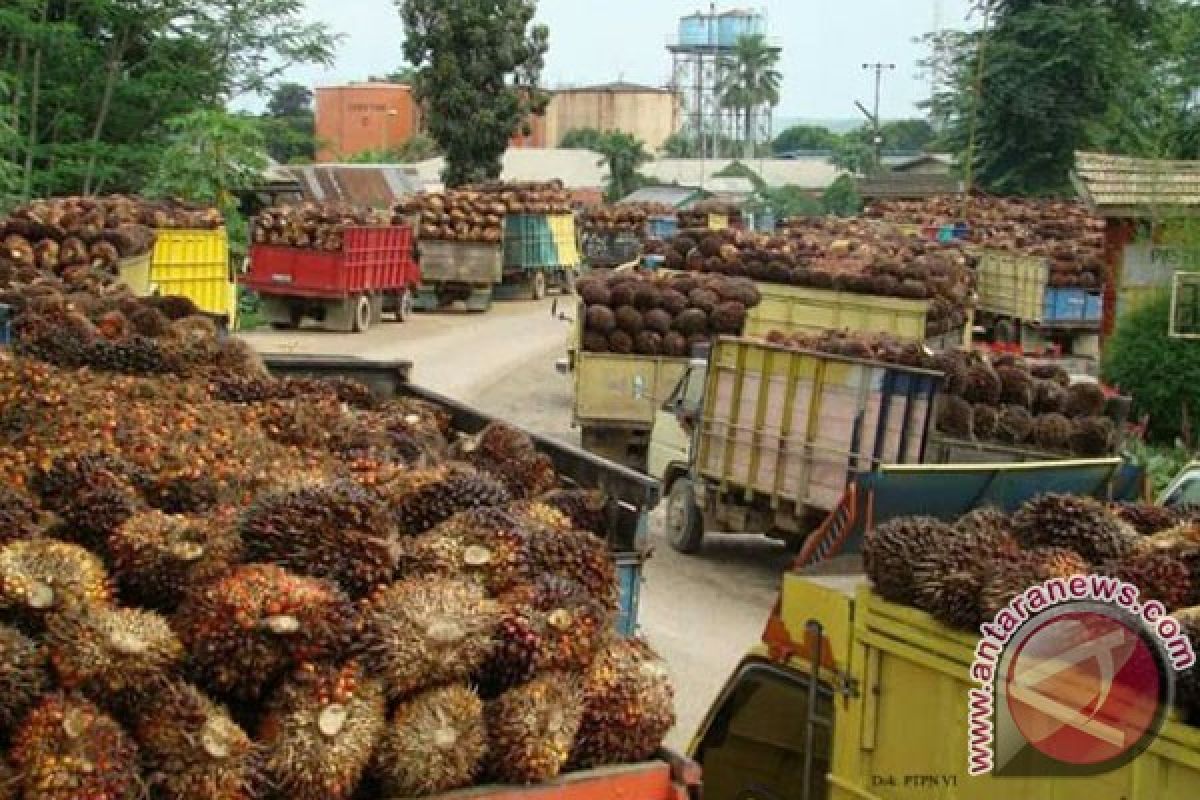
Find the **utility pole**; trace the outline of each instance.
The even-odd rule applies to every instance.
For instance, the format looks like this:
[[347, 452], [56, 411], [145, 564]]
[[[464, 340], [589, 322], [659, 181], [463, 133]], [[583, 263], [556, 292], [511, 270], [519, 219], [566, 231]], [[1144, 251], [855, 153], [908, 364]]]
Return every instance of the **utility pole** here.
[[875, 71], [875, 87], [873, 113], [871, 117], [874, 130], [873, 140], [877, 169], [882, 166], [882, 140], [879, 111], [882, 75], [885, 70], [896, 70], [896, 65], [892, 63], [878, 62], [874, 63], [862, 63], [862, 69]]

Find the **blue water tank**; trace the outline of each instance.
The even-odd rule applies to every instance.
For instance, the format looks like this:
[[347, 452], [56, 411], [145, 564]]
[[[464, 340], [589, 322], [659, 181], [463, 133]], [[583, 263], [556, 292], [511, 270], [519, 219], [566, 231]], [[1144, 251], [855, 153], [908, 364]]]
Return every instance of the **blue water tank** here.
[[759, 35], [765, 34], [765, 19], [761, 14], [748, 11], [729, 11], [718, 16], [718, 45], [723, 48], [732, 48], [742, 36]]
[[697, 13], [681, 18], [679, 22], [679, 45], [686, 47], [709, 47], [716, 44], [716, 32], [713, 18], [706, 15]]

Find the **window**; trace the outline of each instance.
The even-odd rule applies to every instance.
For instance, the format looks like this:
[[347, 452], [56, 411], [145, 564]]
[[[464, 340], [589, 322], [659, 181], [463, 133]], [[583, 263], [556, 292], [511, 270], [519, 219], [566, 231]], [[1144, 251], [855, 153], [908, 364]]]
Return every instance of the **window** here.
[[1173, 488], [1169, 496], [1165, 498], [1164, 505], [1171, 507], [1190, 505], [1200, 505], [1200, 473], [1191, 473], [1182, 479], [1178, 485]]
[[[704, 793], [706, 800], [804, 800], [805, 747], [809, 714], [809, 689], [807, 677], [764, 664], [749, 664], [731, 682], [697, 749], [696, 758], [704, 767]], [[812, 771], [808, 778], [808, 800], [823, 800], [829, 796], [825, 777], [829, 770], [832, 751], [832, 729], [818, 724], [813, 731]], [[818, 688], [815, 717], [832, 721], [833, 707], [831, 692], [823, 686]]]

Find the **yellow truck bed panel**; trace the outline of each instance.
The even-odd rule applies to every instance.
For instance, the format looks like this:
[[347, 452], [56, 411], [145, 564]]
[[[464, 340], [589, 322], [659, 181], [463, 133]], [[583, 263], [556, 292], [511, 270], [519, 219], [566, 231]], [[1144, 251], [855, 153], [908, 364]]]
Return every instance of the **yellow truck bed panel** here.
[[622, 426], [648, 428], [652, 425], [655, 413], [674, 389], [687, 365], [686, 359], [605, 353], [592, 353], [577, 351], [575, 367], [576, 390], [574, 415], [577, 422], [584, 425], [616, 424]]
[[763, 301], [748, 312], [744, 334], [752, 336], [764, 336], [772, 331], [793, 332], [817, 332], [827, 329], [846, 329], [854, 331], [890, 333], [901, 337], [921, 340], [925, 338], [929, 301], [858, 294], [761, 282], [756, 283]]
[[848, 473], [870, 469], [880, 463], [918, 462], [938, 379], [933, 373], [782, 348], [751, 340], [721, 338], [713, 345], [696, 461], [702, 475], [723, 485], [823, 509], [832, 508], [842, 496]]
[[[829, 781], [832, 800], [1009, 800], [1016, 797], [1031, 800], [1129, 800], [1200, 797], [1200, 730], [1169, 718], [1157, 740], [1143, 754], [1124, 767], [1106, 775], [1067, 780], [971, 777], [967, 773], [967, 691], [975, 685], [969, 681], [969, 668], [977, 638], [946, 628], [921, 611], [888, 603], [863, 586], [856, 599], [852, 669], [860, 684], [860, 695], [836, 720], [834, 756]], [[929, 786], [905, 785], [904, 777], [914, 775], [948, 776], [951, 785]]]
[[1044, 258], [1019, 254], [991, 248], [981, 248], [979, 252], [977, 295], [979, 309], [1032, 322], [1041, 321], [1044, 313], [1044, 301], [1049, 269]]
[[203, 311], [211, 314], [227, 316], [232, 324], [236, 315], [237, 303], [237, 289], [230, 272], [227, 234], [224, 228], [210, 230], [176, 229], [158, 230], [151, 265], [150, 279], [161, 294], [181, 295], [189, 298]]

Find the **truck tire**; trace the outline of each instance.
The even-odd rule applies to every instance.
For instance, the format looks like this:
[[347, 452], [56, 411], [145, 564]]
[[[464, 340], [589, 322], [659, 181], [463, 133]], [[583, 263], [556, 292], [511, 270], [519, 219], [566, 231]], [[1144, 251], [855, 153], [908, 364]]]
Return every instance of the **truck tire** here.
[[538, 270], [533, 273], [531, 280], [531, 294], [533, 300], [542, 300], [546, 295], [547, 288], [546, 281], [546, 274], [543, 270]]
[[406, 288], [399, 293], [396, 298], [396, 305], [394, 313], [396, 322], [403, 322], [408, 320], [411, 316], [413, 312], [413, 293], [410, 289]]
[[676, 551], [685, 554], [694, 554], [700, 550], [704, 534], [703, 515], [695, 500], [694, 488], [690, 478], [681, 477], [674, 482], [669, 493], [666, 514], [666, 532], [669, 544]]
[[299, 328], [303, 320], [304, 315], [302, 306], [292, 303], [287, 305], [288, 320], [275, 319], [271, 324], [272, 328], [278, 330], [290, 330]]
[[354, 332], [365, 332], [370, 328], [373, 316], [373, 311], [370, 297], [365, 295], [359, 295], [352, 301], [353, 305], [352, 311], [353, 315], [352, 323]]

